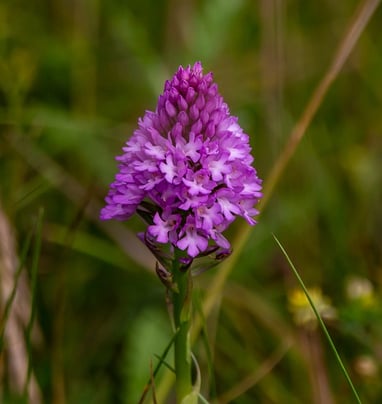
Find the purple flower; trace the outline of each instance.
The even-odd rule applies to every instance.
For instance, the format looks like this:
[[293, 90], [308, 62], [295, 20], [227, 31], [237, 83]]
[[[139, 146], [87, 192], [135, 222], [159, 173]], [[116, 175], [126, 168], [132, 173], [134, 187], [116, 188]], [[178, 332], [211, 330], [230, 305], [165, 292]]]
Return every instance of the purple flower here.
[[123, 149], [123, 154], [116, 158], [119, 162], [119, 170], [105, 200], [107, 205], [101, 210], [101, 219], [127, 220], [146, 200], [156, 207], [146, 233], [149, 237], [159, 243], [168, 243], [187, 252], [188, 256], [195, 257], [207, 251], [212, 244], [227, 249], [230, 245], [222, 233], [237, 216], [242, 216], [251, 226], [256, 223], [253, 217], [259, 213], [254, 207], [261, 196], [261, 182], [254, 167], [248, 137], [239, 125], [236, 117], [230, 115], [228, 107], [219, 93], [211, 73], [203, 75], [201, 63], [197, 62], [194, 66], [180, 67], [172, 80], [165, 83], [164, 92], [159, 97], [156, 112], [147, 111], [138, 122], [138, 127]]

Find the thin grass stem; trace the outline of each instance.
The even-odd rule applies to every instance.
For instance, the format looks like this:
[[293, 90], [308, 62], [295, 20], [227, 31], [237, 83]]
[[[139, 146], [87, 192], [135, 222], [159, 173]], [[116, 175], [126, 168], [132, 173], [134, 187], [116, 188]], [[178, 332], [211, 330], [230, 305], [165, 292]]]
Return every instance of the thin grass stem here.
[[32, 259], [31, 270], [31, 309], [30, 318], [26, 328], [26, 344], [28, 355], [28, 364], [27, 375], [24, 388], [24, 395], [26, 398], [27, 394], [28, 388], [32, 373], [32, 362], [31, 335], [35, 317], [36, 311], [36, 301], [35, 297], [36, 293], [37, 277], [40, 254], [41, 250], [42, 228], [43, 222], [44, 210], [41, 208], [38, 214], [36, 229], [36, 236]]
[[[155, 368], [153, 372], [153, 378], [155, 379], [156, 376], [160, 369], [162, 365], [162, 364], [169, 368], [170, 371], [175, 374], [175, 369], [168, 365], [166, 361], [165, 360], [167, 356], [170, 349], [174, 343], [176, 335], [176, 332], [175, 332], [168, 344], [165, 348], [162, 354], [162, 355], [157, 357], [159, 361]], [[144, 402], [147, 393], [148, 392], [152, 382], [152, 379], [150, 378], [147, 383], [145, 387], [141, 397], [138, 403], [139, 404], [145, 403]]]
[[288, 262], [292, 270], [305, 294], [311, 306], [323, 332], [329, 344], [344, 375], [351, 388], [356, 400], [359, 404], [362, 404], [361, 400], [343, 363], [340, 356], [330, 335], [323, 321], [321, 316], [316, 308], [314, 303], [302, 279], [286, 251], [281, 244], [277, 237], [273, 234], [275, 240]]

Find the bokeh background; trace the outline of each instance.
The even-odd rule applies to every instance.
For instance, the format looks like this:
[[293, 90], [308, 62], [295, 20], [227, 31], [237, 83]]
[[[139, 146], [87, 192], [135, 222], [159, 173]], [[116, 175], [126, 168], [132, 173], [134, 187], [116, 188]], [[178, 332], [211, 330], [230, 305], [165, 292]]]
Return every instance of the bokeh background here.
[[[205, 71], [213, 71], [219, 90], [251, 140], [256, 166], [267, 187], [267, 176], [282, 152], [292, 129], [331, 62], [338, 44], [345, 36], [361, 1], [245, 0], [33, 0], [2, 0], [0, 4], [0, 204], [1, 210], [0, 273], [2, 318], [7, 320], [0, 359], [1, 399], [4, 403], [22, 402], [26, 368], [30, 362], [29, 396], [32, 403], [137, 403], [156, 363], [171, 337], [164, 287], [155, 276], [152, 257], [134, 235], [144, 227], [137, 217], [125, 223], [99, 222], [98, 210], [117, 169], [114, 159], [147, 108], [153, 110], [164, 83], [180, 66], [202, 61]], [[353, 401], [351, 391], [299, 288], [272, 234], [280, 239], [315, 298], [352, 379], [365, 403], [382, 403], [382, 295], [382, 9], [378, 7], [335, 81], [258, 219], [221, 293], [213, 297], [216, 303], [194, 348], [203, 375], [203, 392], [213, 403], [332, 403]], [[4, 311], [20, 256], [31, 231], [34, 237], [25, 259], [13, 308], [5, 317]], [[195, 309], [199, 309], [218, 273], [219, 266], [200, 276], [196, 281]], [[155, 383], [158, 403], [174, 402], [168, 377], [162, 368]], [[226, 234], [234, 241], [247, 225], [239, 219]], [[44, 212], [40, 234], [35, 224], [42, 208]], [[31, 309], [35, 320], [32, 332], [27, 332]], [[41, 235], [41, 252], [36, 246]]]

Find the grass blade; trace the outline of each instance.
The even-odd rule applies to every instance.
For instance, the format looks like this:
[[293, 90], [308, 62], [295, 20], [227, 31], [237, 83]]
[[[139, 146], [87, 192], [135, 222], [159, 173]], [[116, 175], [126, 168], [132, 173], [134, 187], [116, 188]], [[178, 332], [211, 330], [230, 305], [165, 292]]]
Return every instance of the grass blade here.
[[141, 397], [139, 401], [139, 404], [145, 403], [144, 402], [145, 398], [148, 391], [152, 383], [152, 379], [155, 379], [156, 376], [162, 365], [162, 364], [169, 368], [169, 370], [173, 373], [174, 373], [174, 369], [169, 365], [168, 366], [165, 360], [170, 349], [174, 343], [175, 339], [177, 333], [175, 332], [165, 349], [160, 357], [158, 357], [159, 360], [152, 374], [145, 387]]
[[42, 227], [43, 222], [44, 210], [40, 209], [37, 220], [36, 229], [36, 238], [33, 252], [31, 268], [31, 309], [30, 318], [26, 330], [26, 344], [28, 355], [28, 365], [27, 376], [24, 388], [24, 394], [27, 398], [28, 387], [32, 374], [32, 363], [31, 340], [31, 335], [35, 317], [36, 311], [36, 301], [35, 296], [36, 292], [37, 276], [39, 260], [41, 249]]
[[317, 309], [316, 308], [302, 279], [287, 253], [275, 235], [272, 235], [288, 262], [292, 270], [305, 294], [307, 298], [321, 327], [330, 346], [345, 377], [348, 382], [355, 397], [357, 402], [360, 404], [362, 403], [358, 394], [344, 365], [337, 350], [331, 337]]

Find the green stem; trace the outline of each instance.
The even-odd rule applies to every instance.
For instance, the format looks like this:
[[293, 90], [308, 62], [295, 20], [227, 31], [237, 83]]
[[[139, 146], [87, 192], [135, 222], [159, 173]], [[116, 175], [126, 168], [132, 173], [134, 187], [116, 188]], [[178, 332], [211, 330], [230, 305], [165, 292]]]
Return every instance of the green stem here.
[[177, 402], [180, 404], [184, 398], [192, 393], [191, 366], [190, 335], [191, 305], [191, 298], [192, 284], [190, 271], [182, 272], [179, 268], [179, 261], [176, 256], [173, 265], [173, 279], [177, 286], [178, 290], [173, 292], [174, 324], [175, 324], [176, 334], [174, 344], [175, 360], [176, 382], [176, 390]]

